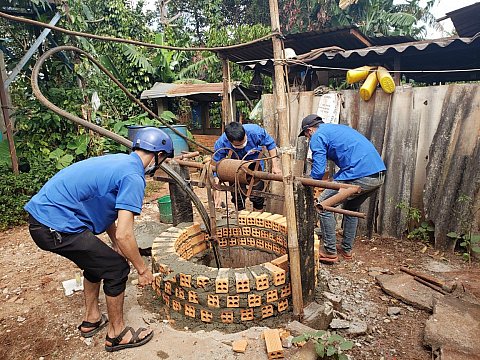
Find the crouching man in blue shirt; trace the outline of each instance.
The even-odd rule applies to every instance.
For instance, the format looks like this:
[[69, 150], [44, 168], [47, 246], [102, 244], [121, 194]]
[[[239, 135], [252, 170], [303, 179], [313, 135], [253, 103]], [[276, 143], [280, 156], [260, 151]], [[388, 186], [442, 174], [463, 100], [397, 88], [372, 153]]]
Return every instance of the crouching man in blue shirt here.
[[[250, 160], [258, 159], [264, 145], [267, 150], [271, 158], [272, 156], [272, 172], [275, 174], [281, 174], [280, 162], [277, 156], [277, 148], [274, 139], [262, 128], [255, 124], [247, 124], [243, 125], [237, 122], [232, 122], [227, 125], [224, 132], [215, 143], [214, 148], [215, 152], [212, 161], [216, 163], [225, 158], [229, 157], [233, 159]], [[235, 204], [238, 211], [245, 209], [246, 189], [246, 185], [239, 185], [242, 191], [232, 192], [231, 202]], [[251, 196], [250, 201], [252, 202], [254, 210], [259, 211], [263, 210], [264, 202], [264, 198], [256, 196]], [[262, 190], [264, 186], [263, 180], [253, 186], [253, 190]], [[262, 160], [261, 165], [263, 171], [264, 165]]]
[[[85, 304], [86, 310], [83, 321], [78, 328], [83, 337], [88, 338], [93, 336], [108, 324], [105, 347], [109, 352], [142, 345], [151, 340], [153, 336], [153, 330], [142, 328], [135, 330], [129, 326], [125, 326], [123, 316], [124, 293], [130, 269], [129, 260], [138, 272], [138, 282], [141, 287], [151, 284], [153, 280], [152, 273], [141, 258], [133, 231], [134, 216], [141, 213], [146, 183], [145, 174], [153, 174], [167, 156], [173, 156], [173, 144], [169, 136], [159, 129], [153, 128], [139, 130], [134, 138], [132, 154], [116, 154], [91, 158], [74, 164], [62, 170], [46, 183], [42, 188], [26, 205], [25, 209], [29, 214], [29, 231], [34, 241], [41, 249], [58, 254], [71, 260], [83, 271]], [[108, 318], [99, 310], [99, 292], [102, 279], [107, 306]], [[106, 231], [112, 243], [112, 248], [95, 236]]]
[[[361, 186], [361, 193], [350, 198], [344, 203], [344, 208], [353, 211], [359, 211], [360, 205], [384, 183], [386, 168], [379, 154], [371, 142], [357, 131], [345, 125], [335, 124], [325, 124], [319, 116], [312, 114], [304, 118], [299, 136], [304, 136], [308, 138], [313, 160], [311, 178], [321, 180], [325, 172], [327, 160], [332, 160], [340, 170], [333, 175], [334, 181]], [[336, 222], [332, 212], [324, 211], [319, 216], [323, 240], [324, 249], [320, 249], [320, 261], [330, 263], [338, 262], [337, 250], [347, 260], [352, 259], [353, 253], [352, 251], [358, 222], [358, 217], [344, 215], [343, 226], [343, 240], [340, 246], [336, 247]], [[325, 189], [316, 201], [321, 202], [336, 194], [337, 190]]]

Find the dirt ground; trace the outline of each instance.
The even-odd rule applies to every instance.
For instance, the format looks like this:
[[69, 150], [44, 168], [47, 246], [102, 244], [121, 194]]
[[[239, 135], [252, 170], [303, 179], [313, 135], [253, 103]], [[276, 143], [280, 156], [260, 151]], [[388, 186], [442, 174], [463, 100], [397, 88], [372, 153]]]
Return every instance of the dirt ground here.
[[[38, 249], [29, 236], [27, 226], [22, 226], [0, 233], [0, 359], [129, 359], [133, 357], [139, 359], [266, 359], [264, 342], [261, 338], [262, 326], [253, 327], [240, 333], [228, 334], [200, 326], [186, 329], [183, 323], [170, 324], [165, 313], [159, 305], [151, 303], [151, 291], [140, 290], [129, 283], [126, 290], [125, 318], [128, 325], [153, 327], [156, 335], [146, 346], [109, 354], [102, 349], [105, 330], [91, 340], [85, 340], [80, 337], [76, 328], [81, 321], [83, 309], [83, 295], [80, 291], [66, 297], [61, 282], [73, 278], [79, 272], [74, 265], [65, 259]], [[480, 298], [479, 271], [478, 263], [471, 265], [464, 262], [459, 254], [442, 254], [421, 243], [405, 239], [381, 238], [375, 236], [372, 240], [358, 238], [355, 247], [356, 258], [351, 262], [344, 262], [331, 266], [322, 266], [320, 272], [333, 282], [346, 284], [344, 303], [348, 306], [346, 311], [360, 319], [363, 315], [369, 327], [367, 334], [352, 339], [356, 345], [350, 353], [354, 359], [405, 359], [426, 360], [432, 358], [430, 349], [423, 346], [423, 329], [429, 313], [406, 305], [387, 295], [376, 284], [372, 272], [379, 269], [392, 273], [399, 273], [399, 266], [413, 266], [417, 269], [427, 271], [443, 279], [456, 279]], [[157, 198], [168, 191], [166, 185], [156, 184], [148, 188], [144, 211], [137, 221], [158, 221]], [[231, 349], [232, 340], [244, 338], [250, 342], [245, 354], [234, 354]], [[400, 315], [393, 317], [387, 315], [387, 309], [392, 306], [400, 307], [402, 311]], [[286, 350], [286, 359], [291, 357], [299, 350], [295, 347]], [[106, 312], [105, 301], [101, 295], [101, 309]], [[204, 192], [199, 192], [200, 198], [205, 199]]]

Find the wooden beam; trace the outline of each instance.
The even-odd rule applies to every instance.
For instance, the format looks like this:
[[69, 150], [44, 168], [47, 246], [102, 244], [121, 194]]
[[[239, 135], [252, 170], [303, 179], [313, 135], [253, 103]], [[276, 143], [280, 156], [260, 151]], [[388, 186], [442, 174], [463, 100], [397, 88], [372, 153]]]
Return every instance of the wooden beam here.
[[[288, 230], [288, 245], [290, 264], [290, 272], [292, 288], [293, 312], [294, 316], [300, 319], [303, 317], [303, 308], [302, 285], [300, 269], [300, 258], [296, 222], [294, 191], [293, 186], [292, 163], [292, 154], [294, 149], [290, 143], [289, 136], [289, 115], [287, 111], [287, 103], [285, 79], [285, 73], [283, 65], [284, 57], [281, 36], [272, 37], [274, 61], [275, 85], [274, 90], [277, 106], [276, 111], [278, 115], [280, 141], [281, 157], [286, 206], [286, 214]], [[272, 31], [281, 31], [279, 19], [278, 3], [277, 0], [269, 0], [271, 23]]]
[[8, 94], [8, 86], [5, 86], [4, 80], [6, 73], [3, 52], [0, 51], [0, 102], [2, 110], [2, 115], [8, 142], [10, 155], [12, 164], [12, 169], [15, 175], [19, 175], [18, 161], [14, 141], [12, 129], [12, 124], [10, 120], [10, 100]]

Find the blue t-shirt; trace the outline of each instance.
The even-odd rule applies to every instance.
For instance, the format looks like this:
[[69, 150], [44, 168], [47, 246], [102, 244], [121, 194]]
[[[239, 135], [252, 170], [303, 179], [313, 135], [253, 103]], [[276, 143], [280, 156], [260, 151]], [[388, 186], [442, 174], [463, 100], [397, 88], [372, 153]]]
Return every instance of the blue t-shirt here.
[[119, 210], [127, 210], [137, 214], [141, 212], [146, 184], [143, 164], [140, 157], [133, 151], [130, 155], [124, 154], [118, 154], [96, 157], [78, 162], [62, 170], [49, 180], [35, 196], [26, 204], [25, 208], [36, 220], [45, 225], [60, 232], [71, 233], [78, 233], [88, 229], [95, 234], [103, 233], [117, 218]]
[[228, 156], [229, 149], [233, 150], [231, 157], [232, 159], [236, 159], [237, 157], [235, 153], [238, 155], [238, 159], [251, 160], [256, 159], [259, 157], [263, 145], [269, 151], [277, 147], [276, 146], [274, 139], [261, 127], [255, 124], [244, 124], [243, 127], [247, 137], [247, 143], [244, 149], [236, 149], [230, 142], [224, 133], [219, 137], [214, 146], [215, 154], [213, 158], [213, 161], [217, 162]]
[[377, 173], [386, 169], [385, 165], [376, 149], [370, 141], [357, 131], [345, 125], [333, 124], [320, 124], [316, 131], [310, 139], [310, 148], [312, 152], [312, 158], [313, 162], [312, 166], [311, 177], [315, 179], [322, 179], [326, 169], [327, 159], [332, 161], [341, 169], [333, 175], [335, 180], [352, 180]]

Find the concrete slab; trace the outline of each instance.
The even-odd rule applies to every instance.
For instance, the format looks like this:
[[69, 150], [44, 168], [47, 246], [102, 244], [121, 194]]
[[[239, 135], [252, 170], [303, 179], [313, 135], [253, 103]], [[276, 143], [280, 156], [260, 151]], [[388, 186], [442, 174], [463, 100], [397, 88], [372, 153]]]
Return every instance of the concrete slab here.
[[456, 353], [463, 353], [468, 355], [467, 359], [479, 359], [480, 353], [480, 343], [478, 340], [480, 332], [480, 305], [472, 303], [450, 296], [439, 299], [434, 302], [433, 313], [426, 323], [424, 339], [424, 343], [429, 346], [434, 350], [441, 349], [446, 355], [441, 357], [442, 360], [449, 359], [457, 359], [460, 357], [455, 357]]
[[433, 307], [433, 300], [436, 298], [440, 298], [444, 296], [436, 291], [414, 280], [414, 278], [408, 274], [400, 273], [401, 274], [389, 275], [384, 274], [376, 276], [376, 280], [384, 291], [388, 294], [406, 303], [423, 310], [431, 311]]

